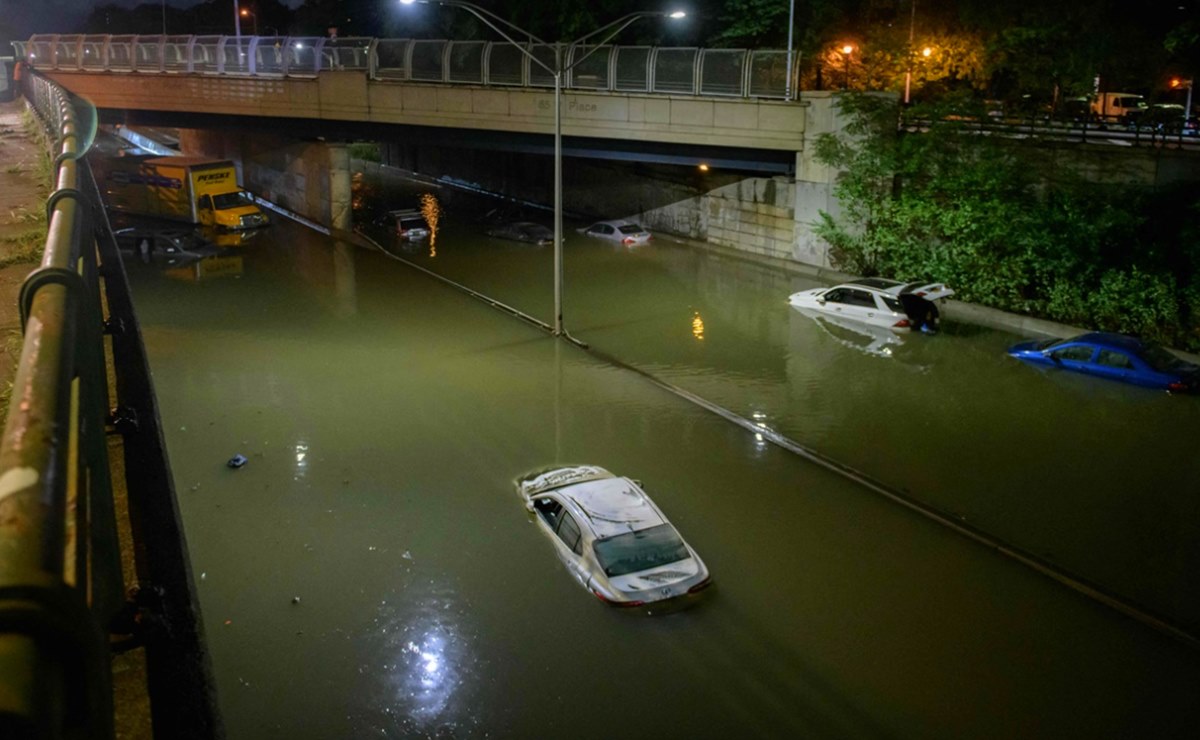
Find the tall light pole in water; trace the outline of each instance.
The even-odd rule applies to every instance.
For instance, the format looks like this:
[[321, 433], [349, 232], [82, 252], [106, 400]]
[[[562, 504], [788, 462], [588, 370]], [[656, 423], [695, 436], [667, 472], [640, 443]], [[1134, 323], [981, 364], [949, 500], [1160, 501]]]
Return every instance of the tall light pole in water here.
[[[553, 333], [557, 336], [564, 334], [562, 300], [563, 287], [562, 228], [562, 129], [561, 104], [563, 75], [589, 57], [597, 49], [610, 41], [623, 30], [641, 18], [660, 17], [679, 19], [686, 17], [684, 11], [643, 11], [630, 14], [616, 20], [569, 43], [548, 44], [531, 33], [479, 6], [460, 0], [398, 0], [402, 5], [433, 4], [463, 9], [473, 15], [511, 44], [527, 58], [554, 78], [554, 255], [554, 291], [555, 299]], [[554, 46], [554, 67], [548, 65], [511, 37], [505, 28], [519, 36], [526, 37], [531, 45]], [[609, 33], [595, 44], [590, 44], [591, 49], [580, 58], [564, 66], [562, 54], [564, 47], [568, 49], [604, 32]]]
[[235, 24], [235, 35], [239, 40], [241, 36], [241, 27], [240, 25], [241, 13], [239, 0], [233, 0], [233, 8]]

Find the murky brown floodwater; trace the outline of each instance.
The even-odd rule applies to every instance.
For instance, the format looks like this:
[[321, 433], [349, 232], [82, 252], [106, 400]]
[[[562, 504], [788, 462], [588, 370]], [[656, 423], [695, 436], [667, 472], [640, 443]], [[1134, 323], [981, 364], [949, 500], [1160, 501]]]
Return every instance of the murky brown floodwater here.
[[[298, 226], [280, 222], [240, 251], [169, 275], [156, 265], [129, 265], [159, 399], [230, 738], [485, 737], [1192, 737], [1199, 718], [1200, 654], [749, 434], [743, 429], [376, 253], [331, 246]], [[911, 493], [1193, 624], [1199, 623], [1194, 446], [1200, 415], [1196, 400], [1041, 375], [1002, 356], [1012, 336], [963, 326], [882, 348], [845, 327], [821, 325], [784, 304], [804, 283], [668, 243], [628, 252], [572, 235], [566, 248], [568, 328], [589, 343]], [[708, 564], [718, 584], [696, 608], [652, 618], [607, 608], [574, 584], [519, 503], [510, 481], [521, 472], [558, 461], [595, 463], [640, 479]], [[548, 320], [551, 306], [551, 251], [479, 237], [468, 202], [450, 198], [436, 242], [404, 255]], [[250, 459], [240, 471], [223, 465], [236, 452]]]

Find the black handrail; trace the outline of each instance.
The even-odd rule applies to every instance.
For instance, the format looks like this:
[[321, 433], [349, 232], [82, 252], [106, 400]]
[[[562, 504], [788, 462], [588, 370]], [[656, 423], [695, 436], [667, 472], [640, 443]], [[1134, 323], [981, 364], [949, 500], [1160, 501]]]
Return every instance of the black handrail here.
[[[145, 469], [125, 479], [133, 527], [149, 518], [160, 531], [151, 537], [153, 557], [137, 560], [140, 588], [154, 597], [126, 603], [107, 439], [108, 387], [104, 341], [104, 307], [109, 307], [109, 323], [128, 328], [113, 340], [113, 365], [122, 367], [134, 339], [140, 345], [121, 265], [87, 161], [84, 120], [64, 89], [31, 72], [22, 82], [25, 95], [57, 142], [55, 186], [47, 204], [48, 232], [42, 261], [21, 286], [20, 304], [24, 341], [13, 384], [12, 402], [0, 445], [0, 738], [113, 738], [110, 638], [115, 627], [145, 645], [155, 737], [222, 737], [212, 682], [161, 435], [154, 424], [125, 435], [125, 454], [157, 451], [157, 460], [142, 460], [158, 487], [149, 493]], [[115, 376], [118, 397], [157, 417], [145, 364]], [[161, 629], [133, 629], [134, 624], [159, 625]]]

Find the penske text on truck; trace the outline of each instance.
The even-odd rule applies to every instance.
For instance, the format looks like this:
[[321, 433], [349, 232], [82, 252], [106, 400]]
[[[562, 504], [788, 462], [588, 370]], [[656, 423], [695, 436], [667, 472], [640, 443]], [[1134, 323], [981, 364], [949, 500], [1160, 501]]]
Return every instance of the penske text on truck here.
[[105, 196], [110, 207], [119, 211], [233, 230], [256, 228], [268, 224], [268, 218], [255, 203], [252, 196], [238, 185], [235, 166], [229, 161], [180, 156], [158, 157], [129, 156], [110, 159], [105, 176]]

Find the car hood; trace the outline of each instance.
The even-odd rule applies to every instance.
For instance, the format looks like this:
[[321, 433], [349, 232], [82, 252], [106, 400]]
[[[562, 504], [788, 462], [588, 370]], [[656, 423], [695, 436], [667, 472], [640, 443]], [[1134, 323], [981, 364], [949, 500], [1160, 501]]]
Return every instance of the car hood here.
[[1027, 340], [1013, 345], [1008, 348], [1007, 353], [1012, 356], [1017, 356], [1033, 354], [1041, 354], [1043, 341], [1039, 340]]
[[817, 288], [793, 293], [789, 298], [789, 303], [803, 305], [815, 305], [816, 299], [826, 292], [829, 288]]

